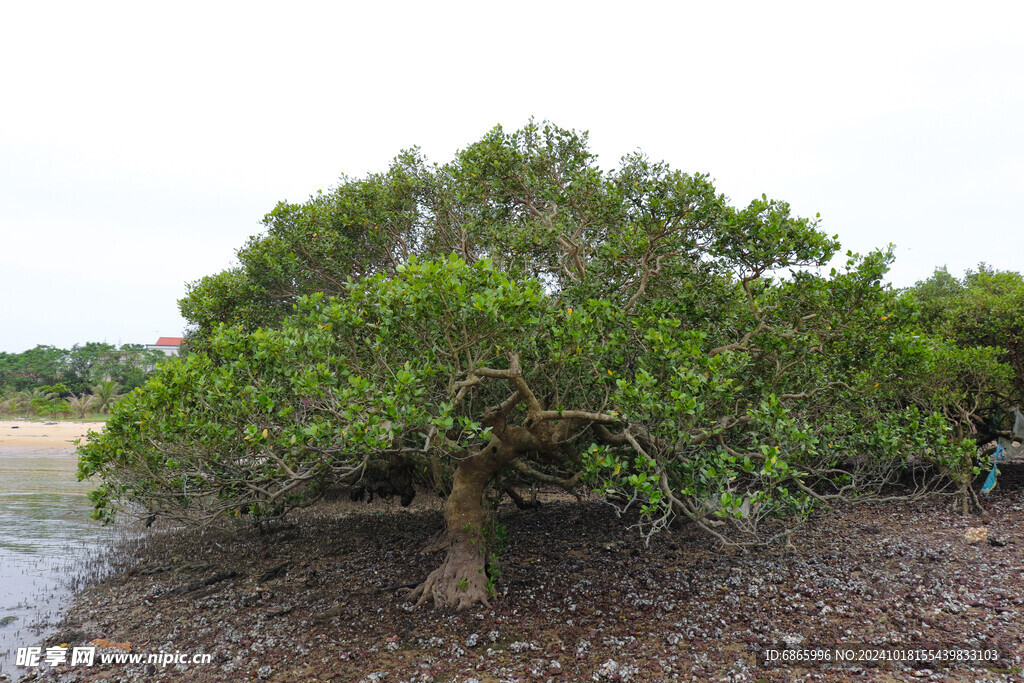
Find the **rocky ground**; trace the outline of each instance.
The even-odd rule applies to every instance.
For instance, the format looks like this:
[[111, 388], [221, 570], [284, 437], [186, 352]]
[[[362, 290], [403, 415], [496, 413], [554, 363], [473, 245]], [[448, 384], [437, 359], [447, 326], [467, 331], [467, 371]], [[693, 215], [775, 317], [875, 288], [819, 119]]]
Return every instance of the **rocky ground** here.
[[[114, 574], [79, 594], [62, 629], [47, 645], [99, 643], [105, 651], [211, 653], [212, 663], [204, 665], [119, 664], [38, 669], [22, 680], [111, 681], [153, 680], [226, 681], [573, 681], [1024, 680], [1024, 491], [1001, 488], [985, 499], [985, 516], [966, 518], [955, 513], [950, 498], [920, 503], [876, 503], [819, 512], [792, 537], [793, 549], [778, 547], [747, 553], [719, 551], [711, 539], [687, 527], [654, 538], [649, 545], [607, 504], [553, 497], [537, 510], [522, 512], [503, 505], [498, 512], [509, 533], [498, 593], [492, 608], [457, 613], [410, 606], [402, 589], [423, 579], [442, 559], [419, 552], [441, 527], [440, 501], [421, 495], [408, 510], [391, 503], [333, 503], [305, 513], [296, 524], [266, 534], [168, 531], [153, 534], [116, 554]], [[769, 651], [796, 653], [841, 645], [874, 648], [959, 648], [998, 650], [998, 660], [979, 663], [766, 663]], [[984, 527], [987, 538], [970, 545], [965, 539], [966, 527]]]

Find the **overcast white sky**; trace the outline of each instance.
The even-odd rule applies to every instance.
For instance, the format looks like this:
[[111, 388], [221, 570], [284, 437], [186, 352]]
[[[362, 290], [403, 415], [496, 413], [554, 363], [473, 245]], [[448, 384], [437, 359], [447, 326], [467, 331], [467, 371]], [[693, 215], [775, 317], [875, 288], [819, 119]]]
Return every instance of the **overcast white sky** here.
[[232, 265], [234, 254], [278, 200], [300, 201], [335, 184], [339, 175], [383, 170], [398, 150], [418, 144], [433, 161], [443, 162], [497, 123], [514, 130], [531, 116], [588, 131], [605, 169], [636, 148], [687, 172], [708, 172], [736, 205], [762, 194], [789, 201], [798, 215], [821, 214], [825, 231], [839, 234], [844, 247], [864, 251], [893, 242], [898, 247], [891, 283], [907, 286], [943, 264], [958, 274], [982, 261], [1003, 269], [1024, 270], [1024, 87], [1024, 6], [1020, 3], [790, 3], [768, 2], [567, 3], [548, 1], [506, 3], [8, 2], [0, 8], [0, 349], [16, 353], [41, 343], [65, 347], [88, 341], [149, 343], [184, 330], [176, 305], [188, 282]]

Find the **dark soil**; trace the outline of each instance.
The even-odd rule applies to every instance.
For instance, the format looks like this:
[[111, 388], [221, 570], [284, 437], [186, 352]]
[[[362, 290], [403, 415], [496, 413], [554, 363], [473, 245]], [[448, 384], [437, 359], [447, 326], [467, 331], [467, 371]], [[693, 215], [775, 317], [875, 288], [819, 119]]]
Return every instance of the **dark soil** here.
[[[442, 555], [419, 553], [441, 527], [440, 501], [421, 495], [408, 510], [388, 503], [332, 503], [302, 514], [295, 525], [264, 533], [169, 531], [155, 533], [120, 555], [113, 576], [79, 594], [62, 628], [47, 644], [117, 643], [133, 652], [212, 653], [211, 665], [98, 665], [36, 670], [25, 680], [354, 681], [631, 681], [936, 680], [943, 681], [1024, 680], [1024, 491], [1003, 489], [986, 498], [984, 517], [961, 517], [949, 497], [922, 503], [874, 503], [819, 512], [792, 537], [793, 551], [780, 546], [747, 553], [719, 551], [713, 540], [688, 527], [654, 537], [646, 548], [630, 517], [621, 518], [606, 504], [553, 496], [537, 510], [521, 511], [502, 505], [498, 516], [509, 531], [494, 608], [454, 612], [411, 607], [403, 593], [441, 563]], [[795, 652], [837, 647], [997, 649], [999, 660], [979, 663], [765, 663], [768, 650]], [[964, 531], [984, 525], [990, 542], [967, 544]]]

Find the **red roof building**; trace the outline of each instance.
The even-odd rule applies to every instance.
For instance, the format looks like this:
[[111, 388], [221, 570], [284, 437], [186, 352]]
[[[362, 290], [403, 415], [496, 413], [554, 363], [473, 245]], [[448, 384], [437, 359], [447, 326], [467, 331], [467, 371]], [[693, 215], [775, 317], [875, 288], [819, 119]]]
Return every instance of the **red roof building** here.
[[183, 341], [183, 337], [159, 337], [156, 344], [146, 345], [146, 349], [162, 351], [166, 356], [175, 356], [179, 355], [180, 347]]
[[156, 346], [180, 346], [183, 341], [183, 337], [159, 337], [155, 345]]

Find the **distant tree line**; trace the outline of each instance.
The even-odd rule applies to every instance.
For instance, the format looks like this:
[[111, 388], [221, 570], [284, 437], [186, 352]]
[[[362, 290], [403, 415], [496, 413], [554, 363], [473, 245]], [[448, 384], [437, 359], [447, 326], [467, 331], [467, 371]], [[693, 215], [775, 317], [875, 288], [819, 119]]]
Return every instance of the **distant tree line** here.
[[65, 349], [42, 344], [21, 353], [0, 353], [0, 414], [15, 416], [85, 417], [90, 414], [104, 413], [120, 395], [142, 385], [154, 370], [167, 357], [160, 351], [150, 350], [139, 344], [112, 345], [95, 341]]

